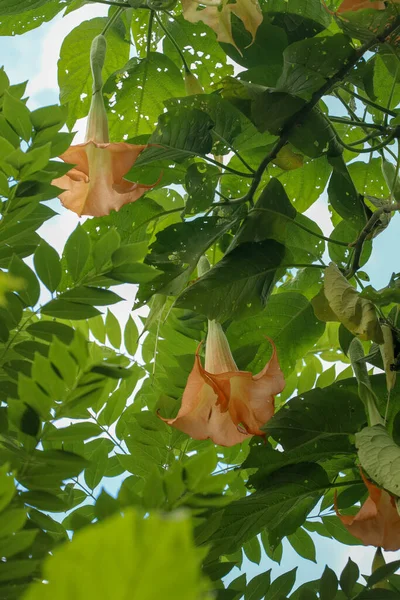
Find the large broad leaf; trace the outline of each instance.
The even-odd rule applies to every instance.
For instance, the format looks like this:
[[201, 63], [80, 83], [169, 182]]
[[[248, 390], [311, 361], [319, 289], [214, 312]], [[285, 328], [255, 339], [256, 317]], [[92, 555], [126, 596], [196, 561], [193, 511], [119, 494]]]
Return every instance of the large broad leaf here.
[[[191, 70], [194, 72], [207, 92], [209, 90], [205, 87], [214, 81], [218, 82], [225, 76], [233, 74], [233, 66], [227, 63], [227, 56], [214, 36], [210, 35], [209, 28], [201, 22], [193, 24], [185, 20], [181, 14], [172, 19], [165, 19], [164, 24], [178, 45], [190, 66]], [[163, 41], [163, 48], [165, 52], [174, 62], [180, 70], [182, 66], [182, 60], [170, 39], [166, 36]], [[205, 51], [207, 52], [207, 60], [203, 60]]]
[[22, 34], [39, 26], [43, 23], [50, 20], [66, 6], [64, 0], [25, 0], [16, 2], [13, 0], [1, 0], [0, 5], [0, 35], [9, 36]]
[[[178, 68], [167, 56], [159, 53], [150, 53], [148, 57], [142, 60], [131, 59], [124, 68], [119, 70], [109, 78], [104, 87], [104, 93], [112, 98], [111, 111], [109, 118], [111, 136], [117, 140], [122, 140], [127, 136], [131, 137], [152, 132], [159, 116], [164, 110], [164, 101], [171, 98], [185, 95], [183, 78]], [[122, 60], [119, 60], [119, 68]]]
[[[270, 475], [266, 480], [265, 489], [232, 503], [221, 512], [217, 531], [213, 532], [207, 543], [214, 543], [210, 555], [231, 554], [237, 550], [248, 540], [263, 530], [267, 528], [271, 545], [275, 547], [282, 537], [295, 532], [315, 505], [329, 483], [326, 472], [319, 465], [308, 463], [303, 463], [283, 468]], [[208, 522], [203, 529], [209, 527]], [[203, 528], [199, 528], [200, 536]]]
[[[147, 519], [131, 510], [124, 510], [124, 517], [119, 515], [105, 521], [74, 536], [73, 542], [65, 545], [46, 561], [44, 571], [45, 584], [39, 583], [31, 587], [24, 600], [67, 600], [72, 596], [78, 600], [86, 600], [90, 598], [101, 598], [107, 600], [132, 596], [132, 589], [142, 600], [151, 600], [156, 597], [180, 600], [197, 600], [200, 593], [206, 589], [207, 585], [201, 574], [201, 561], [205, 551], [195, 548], [191, 536], [190, 520], [183, 515], [170, 519], [154, 514]], [[102, 560], [99, 562], [99, 547], [102, 551]], [[154, 539], [158, 540], [155, 552]], [[175, 569], [178, 562], [181, 568]]]
[[335, 74], [346, 60], [353, 54], [354, 50], [348, 37], [342, 34], [303, 40], [290, 45], [284, 52], [284, 66], [283, 71], [277, 83], [277, 89], [310, 100], [313, 92], [322, 87], [328, 78]]
[[267, 434], [272, 436], [283, 448], [284, 452], [273, 450], [270, 445], [261, 445], [253, 446], [248, 457], [243, 464], [243, 468], [258, 468], [258, 472], [251, 476], [250, 483], [258, 489], [263, 489], [267, 475], [283, 466], [304, 461], [317, 462], [331, 459], [338, 455], [355, 455], [355, 448], [348, 437], [355, 434], [366, 421], [366, 417], [363, 406], [358, 397], [356, 390], [350, 391], [344, 387], [342, 382], [322, 389], [318, 388], [309, 391], [288, 401], [263, 428]]
[[[301, 263], [311, 262], [316, 258], [321, 258], [325, 248], [325, 243], [317, 236], [322, 236], [322, 232], [316, 224], [305, 216], [298, 214], [296, 210], [292, 205], [283, 186], [278, 179], [272, 178], [262, 192], [254, 208], [250, 211], [238, 233], [232, 243], [231, 248], [245, 242], [258, 242], [267, 239], [273, 239], [284, 244], [289, 250], [288, 256], [295, 261]], [[315, 230], [315, 236], [310, 232]]]
[[251, 242], [242, 244], [230, 252], [215, 266], [183, 293], [176, 302], [177, 306], [194, 310], [212, 319], [223, 321], [234, 315], [243, 314], [246, 310], [251, 313], [259, 311], [265, 304], [272, 290], [277, 271], [284, 257], [284, 246], [272, 240], [268, 240], [261, 242]]
[[199, 155], [203, 156], [211, 152], [212, 146], [212, 141], [211, 130], [213, 126], [213, 122], [207, 114], [197, 109], [176, 108], [168, 113], [160, 115], [156, 129], [149, 139], [149, 147], [141, 154], [136, 162], [136, 167], [142, 167], [155, 161], [166, 160], [182, 160], [188, 157]]
[[379, 344], [383, 344], [383, 337], [381, 328], [374, 305], [368, 300], [362, 297], [346, 279], [332, 262], [325, 271], [324, 278], [324, 291], [330, 307], [346, 328], [363, 340], [372, 340]]
[[184, 287], [188, 281], [200, 258], [212, 244], [216, 242], [222, 235], [232, 227], [232, 220], [215, 217], [206, 217], [171, 225], [157, 234], [156, 241], [152, 244], [150, 253], [145, 261], [165, 272], [152, 282], [148, 288], [144, 288], [144, 295], [150, 290], [167, 295], [177, 295]]
[[376, 425], [372, 427], [366, 427], [356, 435], [356, 444], [361, 465], [366, 472], [376, 483], [396, 496], [400, 496], [400, 448], [393, 440], [384, 426], [380, 425]]
[[293, 369], [297, 360], [305, 355], [310, 348], [316, 343], [323, 333], [325, 325], [315, 317], [311, 303], [301, 294], [294, 292], [288, 292], [270, 296], [266, 307], [261, 313], [243, 320], [234, 322], [229, 326], [227, 334], [233, 350], [248, 347], [253, 350], [250, 367], [255, 373], [261, 370], [264, 366], [270, 353], [270, 343], [264, 336], [269, 336], [276, 346], [281, 367], [286, 376]]
[[347, 220], [358, 230], [365, 226], [366, 222], [366, 214], [362, 199], [356, 189], [342, 156], [337, 156], [333, 157], [328, 157], [329, 162], [333, 168], [333, 172], [328, 187], [328, 193], [329, 201], [334, 209], [342, 218]]
[[[68, 34], [62, 44], [58, 66], [58, 81], [60, 88], [60, 100], [62, 104], [68, 104], [68, 116], [67, 125], [72, 128], [76, 120], [87, 115], [89, 109], [92, 90], [92, 82], [89, 59], [91, 45], [93, 38], [100, 34], [107, 22], [107, 18], [96, 18], [82, 23]], [[105, 78], [121, 66], [121, 61], [128, 59], [129, 46], [120, 35], [117, 29], [111, 27], [107, 33], [107, 51], [103, 73]], [[122, 135], [118, 140], [122, 139]]]

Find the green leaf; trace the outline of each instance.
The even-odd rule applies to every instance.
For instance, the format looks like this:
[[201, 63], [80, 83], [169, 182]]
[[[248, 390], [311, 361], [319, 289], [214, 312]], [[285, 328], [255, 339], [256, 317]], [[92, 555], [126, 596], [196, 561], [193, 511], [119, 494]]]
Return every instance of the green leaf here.
[[293, 587], [296, 580], [297, 567], [292, 570], [279, 576], [279, 577], [272, 582], [268, 592], [268, 600], [280, 600], [288, 595]]
[[260, 543], [257, 536], [248, 541], [243, 544], [243, 550], [247, 558], [252, 562], [259, 565], [261, 561], [261, 548]]
[[332, 175], [328, 187], [328, 193], [329, 201], [335, 211], [344, 219], [354, 226], [357, 231], [364, 227], [366, 223], [366, 217], [365, 208], [352, 180], [342, 156], [337, 157], [328, 157], [329, 162], [333, 168]]
[[294, 291], [273, 295], [269, 298], [266, 308], [260, 313], [251, 317], [234, 322], [229, 326], [227, 333], [233, 352], [243, 346], [254, 348], [253, 357], [249, 367], [255, 372], [261, 371], [265, 364], [267, 358], [270, 354], [270, 342], [265, 339], [266, 335], [271, 338], [276, 346], [279, 361], [284, 373], [288, 374], [294, 369], [296, 361], [303, 356], [316, 342], [321, 336], [326, 326], [316, 318], [311, 303], [303, 296]]
[[287, 537], [289, 542], [292, 547], [297, 553], [301, 557], [316, 563], [316, 552], [315, 545], [311, 536], [303, 529], [299, 528], [297, 531]]
[[339, 34], [302, 40], [287, 47], [283, 53], [284, 63], [283, 71], [275, 87], [280, 91], [288, 92], [309, 101], [313, 93], [324, 85], [327, 79], [334, 75], [353, 54], [354, 50], [348, 37], [340, 33]]
[[349, 558], [347, 563], [340, 576], [340, 585], [342, 589], [348, 598], [353, 597], [353, 590], [356, 583], [359, 577], [359, 569], [356, 563], [355, 563]]
[[30, 140], [32, 133], [32, 125], [30, 117], [30, 111], [22, 101], [14, 97], [7, 91], [4, 92], [3, 109], [3, 114], [7, 120], [16, 132], [23, 140], [27, 142]]
[[68, 344], [72, 341], [74, 334], [72, 328], [64, 324], [48, 320], [42, 320], [28, 326], [26, 330], [31, 336], [38, 337], [46, 341], [51, 341], [54, 335], [64, 343]]
[[148, 141], [149, 147], [142, 152], [136, 162], [136, 166], [143, 166], [151, 163], [155, 161], [166, 160], [181, 160], [193, 156], [203, 156], [211, 152], [212, 146], [212, 141], [211, 130], [213, 126], [213, 122], [207, 114], [196, 109], [175, 109], [163, 114], [159, 116], [157, 127], [155, 131], [150, 137]]
[[50, 20], [66, 6], [61, 0], [24, 0], [18, 3], [8, 0], [1, 0], [0, 7], [0, 15], [2, 15], [0, 22], [0, 36], [13, 36], [22, 34], [33, 29]]
[[121, 334], [121, 330], [120, 325], [118, 320], [111, 311], [107, 310], [107, 313], [105, 323], [106, 333], [109, 341], [114, 348], [118, 349], [120, 348], [122, 339]]
[[121, 238], [116, 228], [111, 228], [97, 241], [93, 248], [93, 258], [95, 267], [97, 272], [100, 272], [111, 263], [111, 258], [114, 252], [116, 252], [120, 245]]
[[262, 600], [266, 595], [270, 587], [271, 570], [269, 570], [256, 576], [248, 583], [246, 587], [244, 596], [245, 600]]
[[3, 511], [11, 501], [13, 497], [16, 492], [13, 475], [8, 473], [9, 465], [6, 463], [0, 467], [0, 511]]
[[[233, 65], [227, 63], [227, 56], [215, 37], [210, 35], [209, 29], [203, 22], [191, 23], [184, 19], [183, 15], [177, 15], [173, 20], [167, 19], [164, 20], [164, 25], [170, 33], [183, 53], [191, 69], [199, 79], [203, 87], [212, 82], [219, 83], [223, 76], [229, 75], [233, 75]], [[182, 66], [182, 59], [170, 39], [166, 36], [163, 41], [163, 48], [168, 57], [173, 60], [180, 70]], [[204, 60], [204, 40], [207, 40], [207, 60]]]
[[321, 578], [319, 591], [321, 600], [333, 600], [336, 596], [338, 585], [338, 580], [336, 575], [334, 571], [327, 566], [326, 566]]
[[85, 286], [81, 285], [70, 289], [60, 294], [59, 299], [65, 301], [94, 306], [104, 306], [117, 303], [123, 300], [119, 295], [109, 290], [101, 288], [97, 288], [92, 286]]
[[[68, 105], [68, 114], [67, 125], [71, 129], [76, 121], [88, 114], [92, 91], [92, 82], [89, 59], [91, 44], [94, 38], [100, 34], [107, 22], [107, 17], [103, 18], [96, 18], [83, 22], [70, 32], [64, 39], [61, 49], [58, 64], [58, 81], [60, 89], [60, 103]], [[103, 72], [104, 80], [121, 66], [121, 62], [128, 59], [129, 46], [112, 26], [107, 33], [107, 52]], [[122, 135], [117, 138], [122, 140]]]
[[90, 305], [77, 303], [61, 299], [54, 299], [44, 305], [41, 309], [42, 314], [62, 319], [80, 320], [92, 318], [101, 314], [99, 310]]
[[296, 531], [310, 511], [315, 506], [325, 487], [329, 486], [329, 481], [325, 472], [318, 464], [302, 463], [294, 466], [285, 467], [266, 477], [264, 489], [231, 503], [221, 513], [221, 517], [218, 528], [211, 536], [207, 543], [214, 543], [210, 556], [233, 553], [244, 543], [266, 527], [273, 545], [277, 545], [281, 538]]
[[42, 239], [34, 255], [34, 263], [36, 272], [41, 280], [50, 292], [54, 292], [57, 288], [61, 280], [62, 273], [60, 259], [57, 251], [43, 240]]
[[198, 162], [190, 165], [186, 171], [185, 186], [189, 196], [186, 202], [186, 213], [192, 212], [196, 213], [207, 209], [213, 202], [215, 194], [215, 190], [220, 174], [218, 167], [205, 163]]
[[89, 257], [91, 244], [90, 242], [90, 238], [81, 225], [78, 225], [71, 235], [69, 237], [65, 245], [64, 253], [68, 268], [68, 270], [74, 282], [78, 281], [80, 276], [84, 269]]
[[103, 520], [111, 516], [120, 510], [120, 505], [118, 501], [110, 495], [103, 489], [97, 498], [95, 506], [95, 515], [99, 520]]
[[90, 438], [99, 436], [102, 432], [102, 429], [96, 423], [86, 422], [74, 423], [67, 427], [50, 429], [43, 434], [43, 439], [49, 441], [60, 441], [67, 442], [84, 441]]
[[284, 254], [284, 246], [272, 240], [268, 240], [257, 243], [244, 243], [234, 249], [201, 278], [181, 294], [177, 301], [176, 306], [188, 308], [205, 315], [210, 319], [214, 319], [222, 322], [230, 317], [239, 315], [250, 309], [253, 313], [258, 311], [265, 305], [274, 285], [277, 270], [281, 264]]
[[366, 427], [356, 434], [356, 444], [358, 451], [358, 456], [362, 466], [372, 480], [395, 496], [400, 496], [400, 480], [399, 476], [400, 454], [400, 447], [393, 440], [384, 426], [380, 425], [375, 425], [372, 427]]
[[[366, 420], [364, 408], [358, 397], [356, 385], [353, 390], [347, 388], [340, 382], [329, 387], [311, 390], [288, 401], [263, 428], [270, 435], [283, 447], [284, 452], [273, 450], [270, 446], [262, 445], [252, 447], [249, 455], [243, 464], [243, 468], [258, 468], [258, 472], [250, 476], [249, 483], [258, 489], [263, 488], [265, 476], [284, 465], [293, 464], [306, 460], [313, 461], [329, 460], [333, 456], [340, 454], [354, 456], [356, 450], [350, 441], [349, 437], [358, 431]], [[325, 407], [327, 411], [320, 411], [321, 404]], [[308, 426], [312, 421], [312, 429]]]
[[39, 283], [32, 269], [25, 264], [18, 256], [14, 255], [11, 260], [8, 267], [10, 274], [16, 277], [24, 279], [25, 284], [24, 288], [18, 292], [20, 297], [26, 305], [33, 307], [38, 302], [40, 294], [40, 288]]
[[29, 530], [22, 530], [13, 534], [12, 536], [5, 537], [0, 539], [0, 550], [1, 556], [7, 559], [21, 553], [32, 545], [38, 533], [39, 533], [37, 529], [33, 529]]
[[65, 512], [67, 509], [67, 505], [62, 499], [55, 495], [48, 492], [42, 491], [29, 491], [27, 492], [23, 492], [20, 496], [24, 503], [39, 509], [52, 512]]
[[383, 580], [387, 580], [388, 577], [394, 573], [396, 573], [400, 567], [400, 561], [398, 560], [386, 564], [374, 570], [372, 574], [368, 578], [368, 587], [372, 587]]
[[[146, 258], [147, 262], [163, 270], [164, 274], [152, 282], [149, 287], [151, 292], [154, 292], [156, 287], [157, 292], [166, 295], [175, 295], [179, 294], [188, 281], [200, 258], [212, 244], [216, 242], [232, 225], [232, 220], [214, 217], [200, 217], [193, 220], [174, 224], [167, 227], [157, 234], [156, 241], [150, 246], [150, 253]], [[146, 295], [146, 287], [139, 296]]]
[[131, 316], [129, 316], [124, 331], [124, 344], [126, 349], [131, 356], [134, 356], [136, 352], [138, 346], [138, 342], [139, 334], [136, 323]]
[[109, 451], [106, 443], [104, 443], [108, 440], [102, 439], [96, 449], [91, 455], [91, 464], [85, 469], [84, 476], [85, 482], [88, 487], [93, 491], [101, 481], [105, 473], [108, 461], [108, 455]]
[[0, 526], [1, 536], [4, 537], [14, 533], [20, 530], [24, 525], [27, 519], [26, 510], [22, 508], [10, 508], [0, 513]]
[[147, 57], [141, 60], [133, 58], [120, 70], [122, 60], [118, 56], [118, 63], [115, 68], [119, 70], [109, 78], [104, 87], [104, 92], [109, 98], [115, 94], [115, 107], [109, 117], [110, 129], [111, 136], [116, 139], [124, 139], [125, 134], [131, 137], [139, 135], [152, 133], [155, 125], [160, 114], [164, 112], [164, 102], [172, 97], [179, 97], [185, 95], [183, 78], [181, 72], [167, 56], [159, 53], [151, 52]]
[[[87, 600], [89, 593], [91, 597], [104, 598], [106, 594], [121, 598], [130, 596], [133, 588], [139, 598], [163, 597], [178, 600], [195, 600], [207, 589], [207, 585], [201, 574], [201, 561], [204, 556], [204, 551], [195, 547], [191, 537], [190, 520], [182, 515], [171, 519], [155, 514], [145, 519], [131, 509], [125, 509], [123, 517], [118, 515], [78, 533], [70, 544], [65, 545], [56, 553], [46, 560], [43, 573], [46, 584], [37, 583], [29, 589], [26, 600], [48, 600], [52, 599], [67, 600], [72, 596], [77, 600]], [[102, 548], [103, 556], [108, 568], [98, 561], [98, 548]], [[83, 574], [78, 580], [75, 575], [78, 563]], [[154, 539], [158, 539], [156, 553], [154, 549]], [[181, 567], [178, 571], [177, 564]]]

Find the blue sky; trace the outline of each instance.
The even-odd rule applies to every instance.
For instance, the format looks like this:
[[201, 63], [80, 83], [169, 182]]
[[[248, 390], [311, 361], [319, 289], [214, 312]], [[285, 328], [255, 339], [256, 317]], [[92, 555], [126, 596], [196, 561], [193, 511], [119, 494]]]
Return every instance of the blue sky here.
[[[58, 103], [57, 70], [57, 62], [62, 41], [67, 33], [85, 19], [106, 15], [106, 7], [100, 5], [86, 6], [63, 19], [59, 16], [51, 22], [22, 36], [0, 38], [0, 52], [6, 72], [13, 83], [29, 80], [27, 92], [30, 97], [29, 106], [33, 109], [43, 105]], [[299, 558], [286, 542], [282, 568], [277, 566], [264, 556], [259, 567], [245, 560], [244, 567], [249, 579], [274, 565], [274, 577], [299, 565], [299, 579], [303, 581], [320, 577], [324, 567], [323, 556], [331, 567], [338, 572], [344, 567], [349, 555], [359, 563], [362, 572], [369, 573], [374, 549], [361, 547], [347, 548], [318, 537], [316, 537], [318, 566]], [[396, 215], [386, 232], [375, 240], [373, 255], [365, 269], [370, 276], [372, 285], [377, 288], [385, 286], [398, 266], [395, 259], [398, 252], [399, 215]], [[60, 253], [68, 236], [76, 226], [79, 220], [76, 215], [62, 208], [58, 201], [54, 201], [54, 208], [61, 214], [42, 227], [40, 232]], [[321, 198], [306, 214], [318, 222], [327, 235], [332, 229], [325, 200]], [[120, 304], [115, 312], [123, 322], [127, 318], [132, 302]], [[400, 553], [389, 553], [389, 561], [400, 557]], [[82, 132], [84, 124], [78, 123], [77, 129]], [[114, 485], [110, 485], [110, 490], [115, 489], [116, 480]], [[120, 293], [124, 295], [121, 286]]]

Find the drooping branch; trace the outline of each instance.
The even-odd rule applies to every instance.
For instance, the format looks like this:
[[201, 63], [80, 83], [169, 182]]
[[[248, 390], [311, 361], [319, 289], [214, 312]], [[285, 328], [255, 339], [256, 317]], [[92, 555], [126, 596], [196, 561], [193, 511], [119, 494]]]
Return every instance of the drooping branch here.
[[400, 16], [397, 16], [393, 23], [388, 26], [383, 33], [368, 41], [359, 48], [355, 50], [351, 59], [350, 59], [314, 93], [309, 101], [287, 121], [282, 130], [279, 138], [270, 152], [263, 160], [256, 171], [250, 188], [245, 197], [246, 201], [252, 201], [255, 193], [260, 183], [265, 170], [268, 166], [276, 157], [278, 153], [287, 142], [294, 127], [302, 123], [323, 96], [331, 91], [335, 85], [342, 81], [349, 72], [358, 62], [363, 56], [367, 52], [374, 46], [379, 43], [384, 43], [393, 32], [400, 27]]

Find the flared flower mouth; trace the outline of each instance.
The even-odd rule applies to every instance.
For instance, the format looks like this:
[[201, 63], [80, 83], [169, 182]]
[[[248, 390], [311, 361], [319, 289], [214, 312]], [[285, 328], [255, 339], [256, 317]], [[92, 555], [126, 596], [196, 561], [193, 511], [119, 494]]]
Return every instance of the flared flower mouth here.
[[386, 491], [376, 486], [361, 473], [364, 482], [368, 490], [369, 496], [355, 516], [341, 515], [338, 509], [336, 493], [334, 505], [336, 513], [339, 518], [348, 531], [365, 545], [370, 545], [382, 548], [387, 551], [395, 551], [400, 549], [400, 518], [393, 497]]
[[59, 196], [63, 205], [80, 216], [85, 215], [98, 217], [108, 215], [112, 209], [117, 211], [124, 205], [137, 200], [148, 190], [158, 183], [148, 185], [127, 181], [124, 177], [135, 163], [139, 155], [147, 147], [143, 145], [134, 145], [123, 142], [117, 143], [107, 143], [90, 140], [80, 144], [71, 146], [61, 157], [64, 161], [76, 165], [67, 174], [53, 181], [53, 184], [65, 190]]
[[162, 419], [167, 423], [185, 432], [195, 439], [212, 439], [217, 445], [230, 446], [241, 442], [252, 435], [265, 435], [261, 428], [274, 415], [274, 396], [284, 390], [285, 382], [279, 365], [275, 347], [272, 340], [273, 354], [261, 373], [253, 376], [250, 372], [238, 370], [230, 350], [228, 342], [220, 324], [211, 320], [206, 345], [206, 360], [204, 369], [199, 354], [201, 343], [197, 349], [193, 369], [189, 376], [179, 412], [174, 419]]

